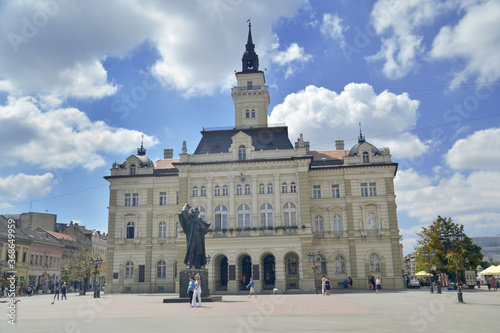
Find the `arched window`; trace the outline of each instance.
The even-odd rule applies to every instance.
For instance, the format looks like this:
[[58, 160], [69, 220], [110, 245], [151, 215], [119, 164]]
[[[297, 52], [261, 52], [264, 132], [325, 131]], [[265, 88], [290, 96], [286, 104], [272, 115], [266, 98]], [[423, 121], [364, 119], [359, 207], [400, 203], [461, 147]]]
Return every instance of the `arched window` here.
[[251, 112], [251, 118], [255, 118], [255, 109], [252, 109]]
[[133, 278], [134, 276], [134, 263], [129, 261], [125, 266], [125, 278]]
[[261, 205], [260, 209], [261, 223], [261, 227], [267, 228], [268, 227], [273, 227], [273, 208], [271, 204], [266, 203]]
[[250, 118], [250, 111], [248, 110], [247, 109], [245, 113], [246, 117], [246, 118]]
[[267, 188], [267, 192], [268, 194], [272, 194], [273, 192], [273, 187], [272, 183], [268, 183]]
[[259, 184], [259, 194], [264, 194], [265, 192], [265, 188], [264, 184], [260, 183], [262, 184]]
[[322, 232], [324, 231], [323, 218], [321, 215], [317, 215], [314, 220], [315, 222], [315, 228], [316, 232]]
[[160, 238], [166, 238], [166, 224], [165, 222], [161, 222], [159, 223], [158, 236]]
[[245, 187], [245, 195], [250, 195], [251, 193], [250, 188], [250, 184], [246, 184]]
[[214, 196], [220, 196], [220, 189], [219, 185], [216, 185], [214, 189]]
[[293, 226], [297, 225], [297, 221], [296, 216], [297, 216], [296, 207], [294, 203], [288, 202], [283, 206], [284, 220], [284, 226]]
[[367, 152], [363, 152], [362, 155], [363, 159], [363, 163], [369, 163], [369, 153]]
[[202, 186], [200, 192], [200, 196], [202, 197], [206, 197], [206, 187], [204, 186]]
[[296, 183], [294, 182], [293, 181], [290, 185], [290, 192], [292, 193], [296, 193]]
[[158, 262], [157, 267], [157, 277], [160, 278], [165, 278], [166, 276], [166, 265], [165, 261], [162, 260]]
[[240, 145], [238, 149], [238, 159], [241, 160], [246, 160], [246, 147], [244, 145]]
[[338, 232], [342, 231], [342, 219], [341, 215], [337, 214], [335, 214], [333, 218], [333, 231]]
[[218, 230], [227, 229], [227, 207], [223, 205], [220, 205], [216, 207], [215, 212], [215, 229]]
[[368, 212], [366, 216], [366, 222], [367, 230], [377, 230], [377, 225], [376, 216], [374, 212]]
[[197, 197], [198, 195], [198, 187], [196, 186], [194, 186], [192, 190], [192, 197]]
[[242, 195], [242, 185], [240, 184], [238, 184], [236, 190], [236, 195]]
[[346, 271], [346, 262], [344, 256], [340, 255], [338, 255], [335, 259], [336, 273], [345, 273]]
[[130, 169], [130, 175], [135, 175], [136, 173], [136, 166], [135, 164], [131, 164]]
[[129, 239], [133, 239], [135, 236], [135, 226], [134, 222], [129, 222], [128, 221], [126, 230], [127, 230], [126, 234], [126, 238]]
[[282, 184], [282, 193], [287, 193], [288, 191], [288, 186], [286, 182], [285, 182], [283, 183]]
[[228, 187], [229, 186], [225, 185], [223, 187], [222, 195], [224, 196], [228, 196]]
[[372, 254], [370, 257], [370, 271], [373, 272], [381, 272], [381, 261], [380, 257], [376, 254]]
[[298, 273], [298, 258], [294, 255], [289, 255], [287, 259], [287, 274], [290, 275], [297, 275]]
[[195, 208], [198, 208], [199, 213], [199, 217], [204, 220], [206, 219], [206, 209], [202, 206], [198, 206]]
[[238, 207], [238, 228], [244, 229], [245, 228], [250, 228], [250, 208], [247, 204], [243, 204]]

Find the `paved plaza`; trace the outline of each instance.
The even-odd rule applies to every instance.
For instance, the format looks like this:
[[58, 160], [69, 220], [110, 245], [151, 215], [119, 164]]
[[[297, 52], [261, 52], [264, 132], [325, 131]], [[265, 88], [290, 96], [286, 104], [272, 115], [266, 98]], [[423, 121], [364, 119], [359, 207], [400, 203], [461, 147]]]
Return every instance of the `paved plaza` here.
[[379, 296], [373, 292], [352, 290], [341, 292], [334, 290], [331, 296], [306, 294], [282, 295], [260, 294], [257, 298], [238, 295], [223, 296], [222, 302], [205, 302], [201, 308], [192, 308], [186, 303], [163, 303], [163, 298], [176, 297], [172, 294], [103, 294], [100, 299], [94, 299], [90, 293], [85, 296], [70, 293], [67, 300], [56, 300], [54, 304], [50, 295], [23, 297], [16, 305], [16, 326], [10, 326], [7, 321], [8, 303], [0, 303], [2, 318], [0, 332], [218, 332], [418, 332], [462, 332], [473, 331], [500, 332], [498, 317], [500, 306], [500, 292], [484, 290], [464, 290], [464, 303], [458, 303], [456, 292], [446, 290], [441, 294], [432, 294], [425, 288], [421, 290], [395, 291], [385, 291]]

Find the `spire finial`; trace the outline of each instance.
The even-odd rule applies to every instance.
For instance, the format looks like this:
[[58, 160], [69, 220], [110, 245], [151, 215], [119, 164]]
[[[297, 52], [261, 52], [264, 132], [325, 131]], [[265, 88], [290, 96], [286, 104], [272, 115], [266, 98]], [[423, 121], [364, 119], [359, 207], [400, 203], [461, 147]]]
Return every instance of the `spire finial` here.
[[359, 137], [358, 142], [361, 143], [365, 142], [365, 139], [362, 133], [361, 124], [361, 122], [359, 122], [360, 133]]
[[146, 154], [146, 150], [143, 146], [143, 142], [144, 134], [142, 134], [141, 145], [141, 147], [137, 149], [137, 154], [141, 156], [145, 155]]

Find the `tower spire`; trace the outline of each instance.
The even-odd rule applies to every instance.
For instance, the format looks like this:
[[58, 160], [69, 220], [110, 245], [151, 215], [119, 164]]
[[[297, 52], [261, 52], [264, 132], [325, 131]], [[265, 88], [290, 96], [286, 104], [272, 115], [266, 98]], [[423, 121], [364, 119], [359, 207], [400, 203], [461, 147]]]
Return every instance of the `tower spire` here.
[[365, 142], [365, 139], [362, 133], [361, 124], [361, 122], [359, 122], [360, 134], [358, 139], [358, 143], [362, 143]]
[[141, 156], [147, 155], [146, 154], [146, 150], [143, 146], [143, 141], [144, 135], [142, 135], [141, 143], [141, 147], [137, 149], [137, 154]]
[[259, 61], [258, 56], [255, 52], [255, 46], [253, 43], [251, 29], [251, 23], [249, 18], [248, 23], [249, 32], [248, 33], [247, 43], [245, 46], [246, 49], [243, 55], [242, 60], [242, 73], [251, 72], [257, 72], [259, 67]]

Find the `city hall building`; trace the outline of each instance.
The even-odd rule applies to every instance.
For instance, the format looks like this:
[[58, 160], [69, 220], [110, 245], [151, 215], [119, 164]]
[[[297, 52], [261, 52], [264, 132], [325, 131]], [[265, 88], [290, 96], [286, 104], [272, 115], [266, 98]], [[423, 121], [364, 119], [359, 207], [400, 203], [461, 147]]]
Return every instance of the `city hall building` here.
[[186, 240], [179, 223], [178, 214], [185, 203], [200, 209], [200, 215], [212, 225], [206, 236], [206, 254], [211, 258], [207, 266], [210, 293], [248, 293], [244, 285], [253, 277], [257, 291], [268, 290], [312, 292], [321, 284], [321, 276], [327, 275], [335, 288], [350, 276], [355, 288], [368, 288], [368, 276], [380, 276], [385, 288], [403, 288], [402, 273], [402, 256], [396, 211], [394, 179], [398, 164], [393, 162], [388, 148], [379, 149], [366, 141], [361, 133], [357, 144], [346, 151], [342, 140], [337, 140], [335, 149], [328, 151], [311, 151], [302, 136], [292, 145], [286, 126], [274, 127], [268, 125], [268, 107], [270, 100], [264, 72], [259, 70], [259, 59], [255, 52], [249, 25], [248, 39], [242, 61], [242, 71], [236, 73], [237, 84], [231, 92], [235, 108], [235, 125], [229, 129], [203, 130], [201, 139], [194, 153], [188, 153], [184, 142], [179, 159], [173, 158], [173, 150], [165, 149], [164, 159], [154, 162], [149, 159], [143, 146], [121, 163], [114, 163], [110, 174], [104, 178], [110, 183], [107, 259], [106, 291], [114, 293], [135, 292], [179, 292], [178, 271], [185, 269]]

